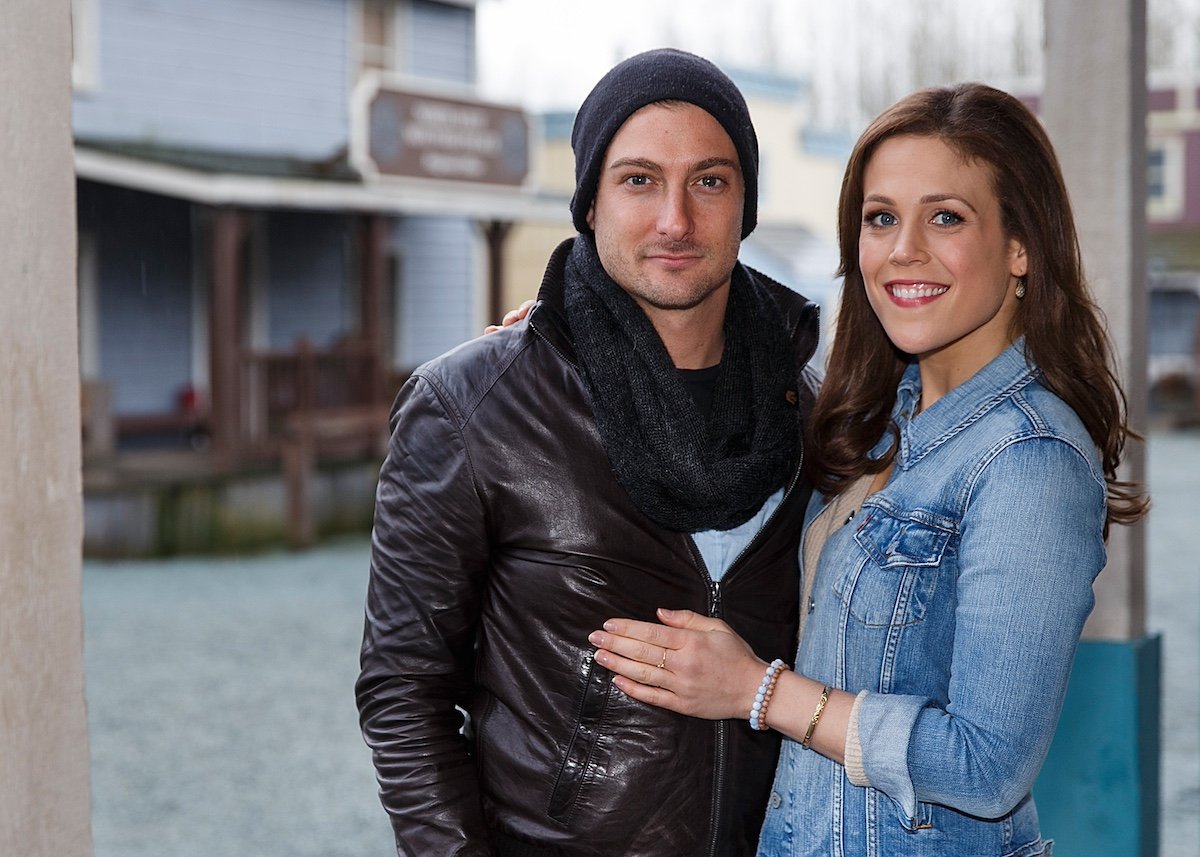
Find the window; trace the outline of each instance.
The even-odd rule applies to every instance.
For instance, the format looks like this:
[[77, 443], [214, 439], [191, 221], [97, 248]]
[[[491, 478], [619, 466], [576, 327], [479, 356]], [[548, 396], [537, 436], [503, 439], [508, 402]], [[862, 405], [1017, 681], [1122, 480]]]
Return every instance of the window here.
[[1166, 195], [1166, 153], [1163, 148], [1150, 147], [1147, 153], [1148, 164], [1147, 179], [1147, 196], [1149, 200], [1162, 200]]
[[1148, 140], [1146, 185], [1147, 195], [1147, 217], [1150, 222], [1167, 223], [1178, 221], [1184, 214], [1185, 153], [1183, 137], [1176, 134], [1162, 136]]

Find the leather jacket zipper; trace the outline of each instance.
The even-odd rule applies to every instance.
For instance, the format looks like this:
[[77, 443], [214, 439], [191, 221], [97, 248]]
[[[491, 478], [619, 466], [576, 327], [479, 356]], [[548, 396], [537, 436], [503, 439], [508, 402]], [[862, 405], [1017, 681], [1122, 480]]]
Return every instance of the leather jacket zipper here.
[[[713, 798], [711, 813], [712, 822], [708, 857], [717, 857], [723, 814], [723, 808], [726, 789], [726, 761], [729, 721], [719, 720], [714, 724], [716, 745]], [[760, 534], [769, 527], [798, 483], [802, 474], [804, 450], [801, 445], [797, 467], [780, 503], [764, 523], [758, 534], [742, 550], [729, 568], [733, 570], [758, 539]], [[722, 599], [721, 582], [712, 579], [701, 559], [698, 563], [709, 585], [709, 616], [721, 619], [722, 609]]]
[[[716, 720], [714, 724], [715, 756], [714, 784], [711, 811], [711, 830], [708, 857], [717, 857], [717, 851], [720, 839], [726, 784], [727, 720]], [[720, 581], [712, 579], [705, 570], [710, 587], [709, 594], [709, 615], [715, 618], [720, 618], [722, 609]]]
[[708, 853], [709, 857], [717, 857], [717, 851], [719, 843], [723, 817], [722, 811], [726, 786], [726, 772], [725, 767], [728, 721], [718, 719], [715, 723], [716, 767], [714, 774], [715, 787], [713, 793], [711, 836]]

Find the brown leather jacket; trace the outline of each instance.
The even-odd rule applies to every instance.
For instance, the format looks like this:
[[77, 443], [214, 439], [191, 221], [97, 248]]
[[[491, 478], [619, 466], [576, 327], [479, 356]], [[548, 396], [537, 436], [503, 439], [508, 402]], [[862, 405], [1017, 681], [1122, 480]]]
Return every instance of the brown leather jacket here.
[[[797, 544], [809, 486], [796, 475], [780, 508], [717, 585], [712, 582], [689, 535], [662, 530], [635, 509], [610, 469], [582, 388], [562, 307], [562, 272], [570, 241], [551, 258], [536, 307], [524, 323], [469, 342], [418, 369], [400, 392], [393, 411], [390, 449], [379, 482], [360, 677], [356, 689], [364, 735], [374, 754], [383, 803], [391, 818], [401, 856], [493, 855], [493, 832], [582, 855], [672, 857], [753, 854], [778, 752], [778, 735], [754, 732], [744, 721], [713, 722], [685, 717], [631, 700], [612, 686], [609, 672], [594, 663], [587, 635], [612, 616], [652, 619], [655, 607], [686, 608], [723, 617], [766, 659], [794, 655], [798, 611]], [[792, 335], [798, 366], [805, 366], [816, 348], [818, 307], [763, 277], [773, 289]], [[816, 387], [811, 370], [801, 372], [801, 406], [806, 416]]]

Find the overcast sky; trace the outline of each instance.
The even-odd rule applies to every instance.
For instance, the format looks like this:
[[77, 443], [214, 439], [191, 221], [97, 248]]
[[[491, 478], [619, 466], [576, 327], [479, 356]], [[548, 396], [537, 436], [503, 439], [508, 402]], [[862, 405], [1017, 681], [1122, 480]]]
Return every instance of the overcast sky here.
[[[532, 110], [574, 109], [599, 77], [619, 59], [649, 48], [668, 45], [687, 49], [712, 59], [726, 69], [769, 68], [813, 83], [819, 116], [831, 125], [856, 119], [844, 92], [863, 94], [871, 114], [913, 87], [922, 70], [939, 63], [952, 72], [992, 78], [1012, 65], [1013, 40], [1040, 39], [1040, 0], [975, 0], [968, 4], [947, 4], [940, 0], [842, 0], [836, 3], [783, 0], [480, 0], [477, 6], [480, 86], [484, 96], [518, 103]], [[1017, 33], [1023, 9], [1026, 27], [1036, 27], [1031, 33]]]
[[[812, 83], [812, 117], [815, 124], [856, 132], [869, 117], [916, 86], [973, 78], [1011, 89], [1036, 86], [1041, 74], [1042, 0], [973, 0], [965, 4], [940, 0], [547, 0], [477, 0], [480, 91], [484, 96], [535, 110], [575, 109], [594, 83], [619, 59], [649, 48], [669, 45], [700, 53], [728, 70], [770, 68]], [[1200, 0], [1148, 0], [1151, 63], [1195, 69], [1200, 33]]]
[[620, 59], [645, 49], [667, 45], [688, 49], [725, 64], [734, 61], [756, 65], [756, 50], [748, 46], [763, 44], [760, 30], [766, 25], [773, 6], [786, 10], [806, 4], [776, 3], [771, 0], [745, 0], [736, 4], [723, 0], [604, 0], [479, 0], [477, 12], [481, 86], [489, 96], [519, 99], [533, 109], [574, 108], [603, 73]]

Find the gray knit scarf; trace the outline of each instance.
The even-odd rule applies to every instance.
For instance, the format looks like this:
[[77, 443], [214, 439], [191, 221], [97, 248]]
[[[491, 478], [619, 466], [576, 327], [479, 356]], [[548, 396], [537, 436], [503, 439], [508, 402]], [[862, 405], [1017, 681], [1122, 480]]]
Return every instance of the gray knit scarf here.
[[680, 532], [731, 529], [752, 517], [772, 493], [786, 483], [796, 465], [799, 430], [794, 356], [779, 306], [763, 284], [740, 263], [735, 266], [724, 326], [725, 346], [708, 419], [702, 418], [649, 319], [629, 294], [608, 276], [601, 264], [591, 235], [578, 236], [565, 266], [565, 309], [597, 427], [617, 477], [639, 510], [664, 528]]

